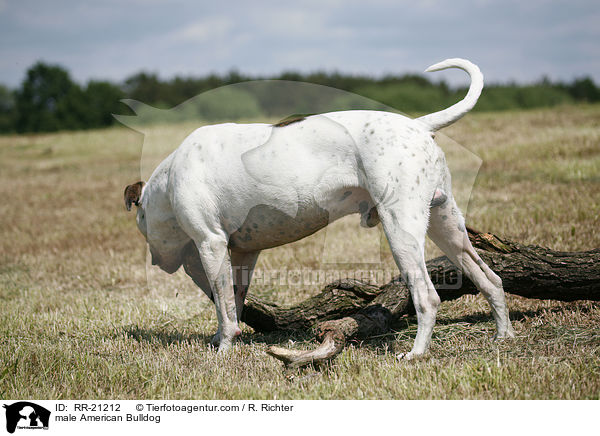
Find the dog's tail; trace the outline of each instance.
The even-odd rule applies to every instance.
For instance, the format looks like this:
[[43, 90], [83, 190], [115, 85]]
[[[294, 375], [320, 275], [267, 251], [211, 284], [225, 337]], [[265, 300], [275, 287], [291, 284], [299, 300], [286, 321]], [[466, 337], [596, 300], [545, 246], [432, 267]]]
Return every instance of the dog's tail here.
[[441, 111], [426, 115], [417, 119], [429, 126], [431, 131], [436, 131], [453, 123], [462, 117], [474, 107], [481, 93], [483, 86], [483, 76], [479, 68], [474, 64], [467, 60], [458, 58], [451, 58], [430, 66], [424, 71], [429, 72], [442, 70], [450, 68], [458, 68], [467, 72], [471, 78], [471, 83], [467, 94], [465, 98], [459, 102]]

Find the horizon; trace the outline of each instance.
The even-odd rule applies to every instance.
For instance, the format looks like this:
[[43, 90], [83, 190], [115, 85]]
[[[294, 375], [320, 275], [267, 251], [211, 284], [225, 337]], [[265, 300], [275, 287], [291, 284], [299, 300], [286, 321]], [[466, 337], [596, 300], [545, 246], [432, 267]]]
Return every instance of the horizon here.
[[[61, 64], [40, 59], [36, 61], [24, 71], [22, 79], [14, 86], [9, 86], [5, 83], [0, 82], [0, 86], [4, 86], [9, 90], [13, 91], [21, 87], [29, 69], [39, 63], [54, 67], [59, 67], [68, 73], [72, 81], [78, 85], [83, 86], [92, 81], [105, 81], [120, 87], [124, 87], [127, 80], [139, 74], [143, 74], [156, 76], [160, 83], [169, 83], [178, 79], [185, 80], [202, 80], [213, 75], [220, 79], [224, 79], [233, 74], [241, 76], [241, 82], [246, 81], [275, 80], [295, 80], [293, 79], [281, 79], [285, 75], [300, 75], [304, 79], [308, 79], [312, 75], [317, 75], [349, 77], [362, 78], [375, 81], [391, 78], [400, 80], [406, 77], [417, 76], [428, 80], [431, 84], [436, 86], [444, 82], [452, 91], [460, 90], [469, 87], [469, 80], [466, 72], [459, 70], [444, 70], [431, 73], [412, 71], [393, 73], [382, 73], [378, 75], [373, 75], [366, 73], [354, 73], [337, 70], [314, 70], [305, 72], [294, 70], [283, 70], [270, 75], [253, 75], [233, 68], [229, 71], [219, 72], [208, 72], [196, 75], [183, 75], [175, 74], [169, 77], [164, 77], [157, 71], [151, 71], [143, 68], [118, 81], [96, 77], [91, 77], [84, 81], [77, 80], [68, 68]], [[596, 80], [590, 73], [572, 77], [570, 80], [553, 80], [546, 74], [542, 74], [538, 78], [527, 81], [519, 81], [510, 79], [505, 81], [491, 81], [486, 79], [484, 74], [485, 83], [483, 87], [496, 87], [511, 86], [524, 87], [538, 85], [548, 80], [551, 85], [569, 84], [581, 79], [591, 79], [596, 86], [600, 86], [600, 81]], [[450, 83], [444, 79], [434, 78], [436, 74], [447, 72], [461, 74], [466, 76], [466, 83]]]

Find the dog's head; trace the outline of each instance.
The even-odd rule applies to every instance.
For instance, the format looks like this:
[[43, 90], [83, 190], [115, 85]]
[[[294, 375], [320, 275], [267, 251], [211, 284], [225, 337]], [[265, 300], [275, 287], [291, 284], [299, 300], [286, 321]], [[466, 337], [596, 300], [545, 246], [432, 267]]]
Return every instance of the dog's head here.
[[172, 212], [166, 195], [162, 192], [157, 192], [155, 184], [146, 185], [142, 180], [126, 187], [124, 193], [125, 208], [130, 211], [133, 204], [137, 207], [136, 223], [139, 230], [146, 239], [152, 258], [152, 264], [157, 266], [169, 273], [175, 272], [182, 264], [182, 248], [191, 240], [180, 228], [175, 217]]

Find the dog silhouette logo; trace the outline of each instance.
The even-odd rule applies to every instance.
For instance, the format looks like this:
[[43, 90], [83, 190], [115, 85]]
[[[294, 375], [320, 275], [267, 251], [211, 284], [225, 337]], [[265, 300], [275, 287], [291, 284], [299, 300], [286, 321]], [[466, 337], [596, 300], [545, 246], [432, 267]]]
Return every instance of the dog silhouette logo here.
[[24, 402], [17, 402], [10, 405], [2, 405], [6, 410], [6, 428], [9, 433], [14, 433], [17, 428], [22, 429], [48, 429], [50, 416], [51, 412], [45, 408], [34, 403], [22, 401]]

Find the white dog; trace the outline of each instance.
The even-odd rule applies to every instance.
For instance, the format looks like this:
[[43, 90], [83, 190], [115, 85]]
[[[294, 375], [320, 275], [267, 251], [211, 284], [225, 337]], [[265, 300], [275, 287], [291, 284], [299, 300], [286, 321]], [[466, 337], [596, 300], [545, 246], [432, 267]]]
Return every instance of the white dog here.
[[196, 244], [205, 274], [202, 289], [215, 303], [219, 327], [214, 339], [221, 351], [228, 349], [241, 331], [238, 324], [251, 277], [241, 277], [244, 271], [251, 275], [260, 251], [304, 238], [342, 216], [359, 212], [363, 226], [373, 226], [381, 222], [398, 267], [410, 289], [418, 320], [418, 330], [412, 350], [402, 357], [410, 358], [422, 355], [428, 348], [440, 300], [426, 270], [424, 255], [425, 235], [429, 236], [482, 292], [491, 306], [497, 329], [496, 338], [514, 337], [500, 278], [481, 260], [468, 239], [463, 217], [452, 196], [450, 176], [443, 153], [433, 140], [433, 132], [458, 120], [475, 105], [483, 87], [483, 77], [478, 67], [464, 59], [450, 59], [429, 67], [426, 72], [459, 67], [471, 76], [470, 90], [463, 100], [444, 110], [413, 120], [397, 114], [375, 111], [343, 111], [298, 118], [277, 124], [224, 124], [201, 127], [188, 136], [179, 147], [157, 167], [147, 183], [139, 182], [124, 189], [126, 207], [137, 206], [137, 225], [149, 244], [153, 263], [170, 274], [182, 265], [182, 250], [191, 240]]

